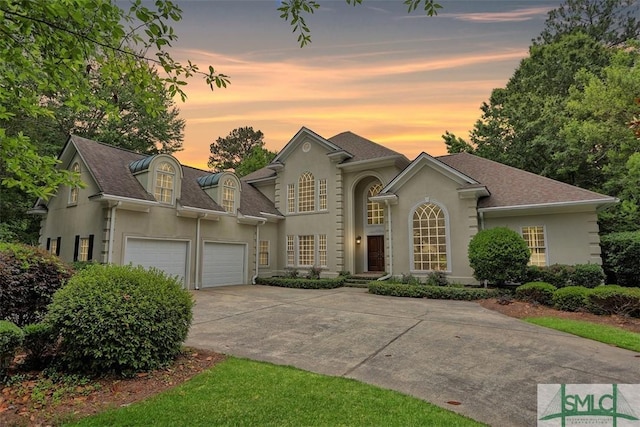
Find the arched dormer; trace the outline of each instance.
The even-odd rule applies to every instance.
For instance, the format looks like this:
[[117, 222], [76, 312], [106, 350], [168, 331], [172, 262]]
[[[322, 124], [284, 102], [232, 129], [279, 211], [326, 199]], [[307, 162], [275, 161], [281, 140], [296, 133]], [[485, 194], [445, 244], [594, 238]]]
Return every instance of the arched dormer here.
[[175, 201], [180, 198], [183, 175], [180, 163], [172, 156], [165, 154], [149, 156], [133, 162], [129, 166], [131, 171], [137, 179], [143, 186], [159, 203], [169, 205], [175, 205]]
[[221, 172], [203, 176], [198, 178], [198, 183], [203, 190], [219, 205], [228, 213], [235, 214], [240, 207], [241, 187], [240, 181], [234, 173], [230, 172]]

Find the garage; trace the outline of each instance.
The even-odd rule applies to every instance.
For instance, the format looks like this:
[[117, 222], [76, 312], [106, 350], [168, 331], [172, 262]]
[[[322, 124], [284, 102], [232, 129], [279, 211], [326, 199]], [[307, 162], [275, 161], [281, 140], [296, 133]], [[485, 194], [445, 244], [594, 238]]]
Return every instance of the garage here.
[[212, 242], [204, 243], [202, 277], [202, 288], [230, 285], [246, 284], [245, 272], [246, 258], [246, 244]]
[[128, 238], [126, 242], [124, 264], [140, 265], [146, 268], [154, 267], [172, 276], [178, 276], [182, 283], [186, 286], [185, 279], [187, 272], [188, 248], [189, 242], [185, 241], [169, 240]]

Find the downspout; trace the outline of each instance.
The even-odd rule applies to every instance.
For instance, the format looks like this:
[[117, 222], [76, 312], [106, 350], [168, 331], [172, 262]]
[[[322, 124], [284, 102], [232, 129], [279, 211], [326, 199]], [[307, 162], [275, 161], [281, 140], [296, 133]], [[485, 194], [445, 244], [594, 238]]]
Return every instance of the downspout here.
[[480, 230], [484, 230], [484, 213], [483, 211], [479, 211], [480, 225]]
[[119, 201], [114, 204], [111, 208], [110, 217], [110, 223], [109, 238], [107, 258], [107, 264], [111, 264], [113, 261], [113, 249], [115, 238], [115, 225], [116, 213], [117, 207], [122, 203]]
[[389, 273], [377, 279], [380, 281], [386, 280], [393, 276], [393, 253], [392, 234], [391, 229], [392, 231], [392, 226], [391, 205], [389, 204], [389, 200], [385, 200], [385, 204], [387, 208], [388, 220], [388, 235], [387, 239], [389, 243]]
[[[195, 260], [195, 290], [200, 290], [199, 282], [200, 284], [200, 223], [202, 218], [202, 214], [197, 216], [196, 233], [196, 237]], [[206, 217], [206, 213], [204, 216]]]
[[256, 225], [256, 244], [255, 249], [256, 247], [255, 254], [255, 273], [251, 280], [251, 284], [254, 285], [256, 284], [256, 280], [258, 276], [259, 268], [259, 246], [260, 242], [259, 229], [260, 225], [264, 224], [265, 221], [259, 221]]

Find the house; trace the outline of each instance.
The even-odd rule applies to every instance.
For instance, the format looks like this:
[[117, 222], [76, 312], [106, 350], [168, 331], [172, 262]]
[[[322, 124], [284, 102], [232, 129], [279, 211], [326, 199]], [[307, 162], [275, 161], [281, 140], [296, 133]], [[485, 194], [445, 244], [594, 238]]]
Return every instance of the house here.
[[60, 155], [61, 166], [80, 173], [86, 187], [78, 188], [61, 187], [51, 201], [38, 201], [31, 213], [43, 215], [40, 245], [67, 261], [88, 261], [156, 267], [180, 278], [189, 289], [251, 282], [258, 275], [280, 275], [288, 268], [306, 270], [314, 266], [322, 268], [323, 276], [332, 277], [342, 271], [424, 275], [432, 271], [444, 271], [450, 281], [466, 283], [475, 282], [467, 257], [468, 242], [480, 229], [505, 226], [522, 234], [532, 251], [530, 262], [535, 265], [601, 263], [596, 211], [616, 202], [614, 198], [572, 186], [465, 153], [433, 157], [423, 152], [411, 162], [401, 154], [347, 131], [326, 139], [303, 126], [268, 166], [240, 179], [231, 172], [212, 173], [182, 165], [172, 156], [164, 154], [145, 156], [71, 135]]

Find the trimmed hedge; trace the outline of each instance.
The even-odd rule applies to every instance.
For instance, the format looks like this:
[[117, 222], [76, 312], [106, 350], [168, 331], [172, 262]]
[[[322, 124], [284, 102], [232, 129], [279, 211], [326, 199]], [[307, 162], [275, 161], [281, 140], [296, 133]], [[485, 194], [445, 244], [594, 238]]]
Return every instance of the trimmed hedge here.
[[618, 284], [624, 286], [636, 287], [640, 286], [640, 230], [633, 232], [623, 232], [607, 234], [601, 237], [601, 243], [603, 259], [603, 266], [607, 275], [609, 282]]
[[509, 281], [519, 281], [525, 273], [530, 256], [530, 251], [524, 239], [516, 232], [504, 226], [479, 231], [471, 240], [468, 246], [468, 252], [469, 262], [474, 271], [474, 277], [479, 281], [489, 280], [499, 284]]
[[569, 286], [581, 286], [593, 288], [602, 284], [605, 278], [605, 275], [602, 267], [596, 264], [580, 264], [574, 265], [555, 264], [546, 267], [530, 266], [527, 267], [525, 278], [526, 282], [543, 282], [551, 284], [557, 288]]
[[0, 381], [6, 376], [6, 370], [14, 359], [17, 350], [21, 345], [23, 341], [24, 335], [21, 329], [13, 323], [8, 321], [0, 320]]
[[628, 288], [615, 285], [607, 285], [594, 288], [588, 295], [588, 301], [589, 309], [596, 314], [615, 314], [625, 316], [640, 317], [640, 288]]
[[260, 277], [256, 278], [256, 284], [263, 285], [282, 287], [304, 289], [332, 289], [344, 286], [346, 278], [342, 276], [334, 279], [316, 279], [294, 278], [272, 277]]
[[545, 282], [530, 282], [516, 288], [516, 298], [523, 301], [537, 303], [549, 306], [552, 304], [552, 299], [557, 287]]
[[553, 295], [552, 300], [554, 308], [565, 311], [573, 311], [571, 312], [580, 311], [586, 309], [588, 305], [588, 296], [591, 290], [582, 286], [570, 286], [562, 288], [556, 290]]
[[369, 293], [379, 295], [403, 297], [438, 299], [463, 300], [467, 301], [490, 298], [498, 295], [497, 291], [492, 289], [474, 288], [460, 288], [444, 286], [439, 286], [419, 285], [395, 283], [380, 281], [370, 283], [368, 287]]

